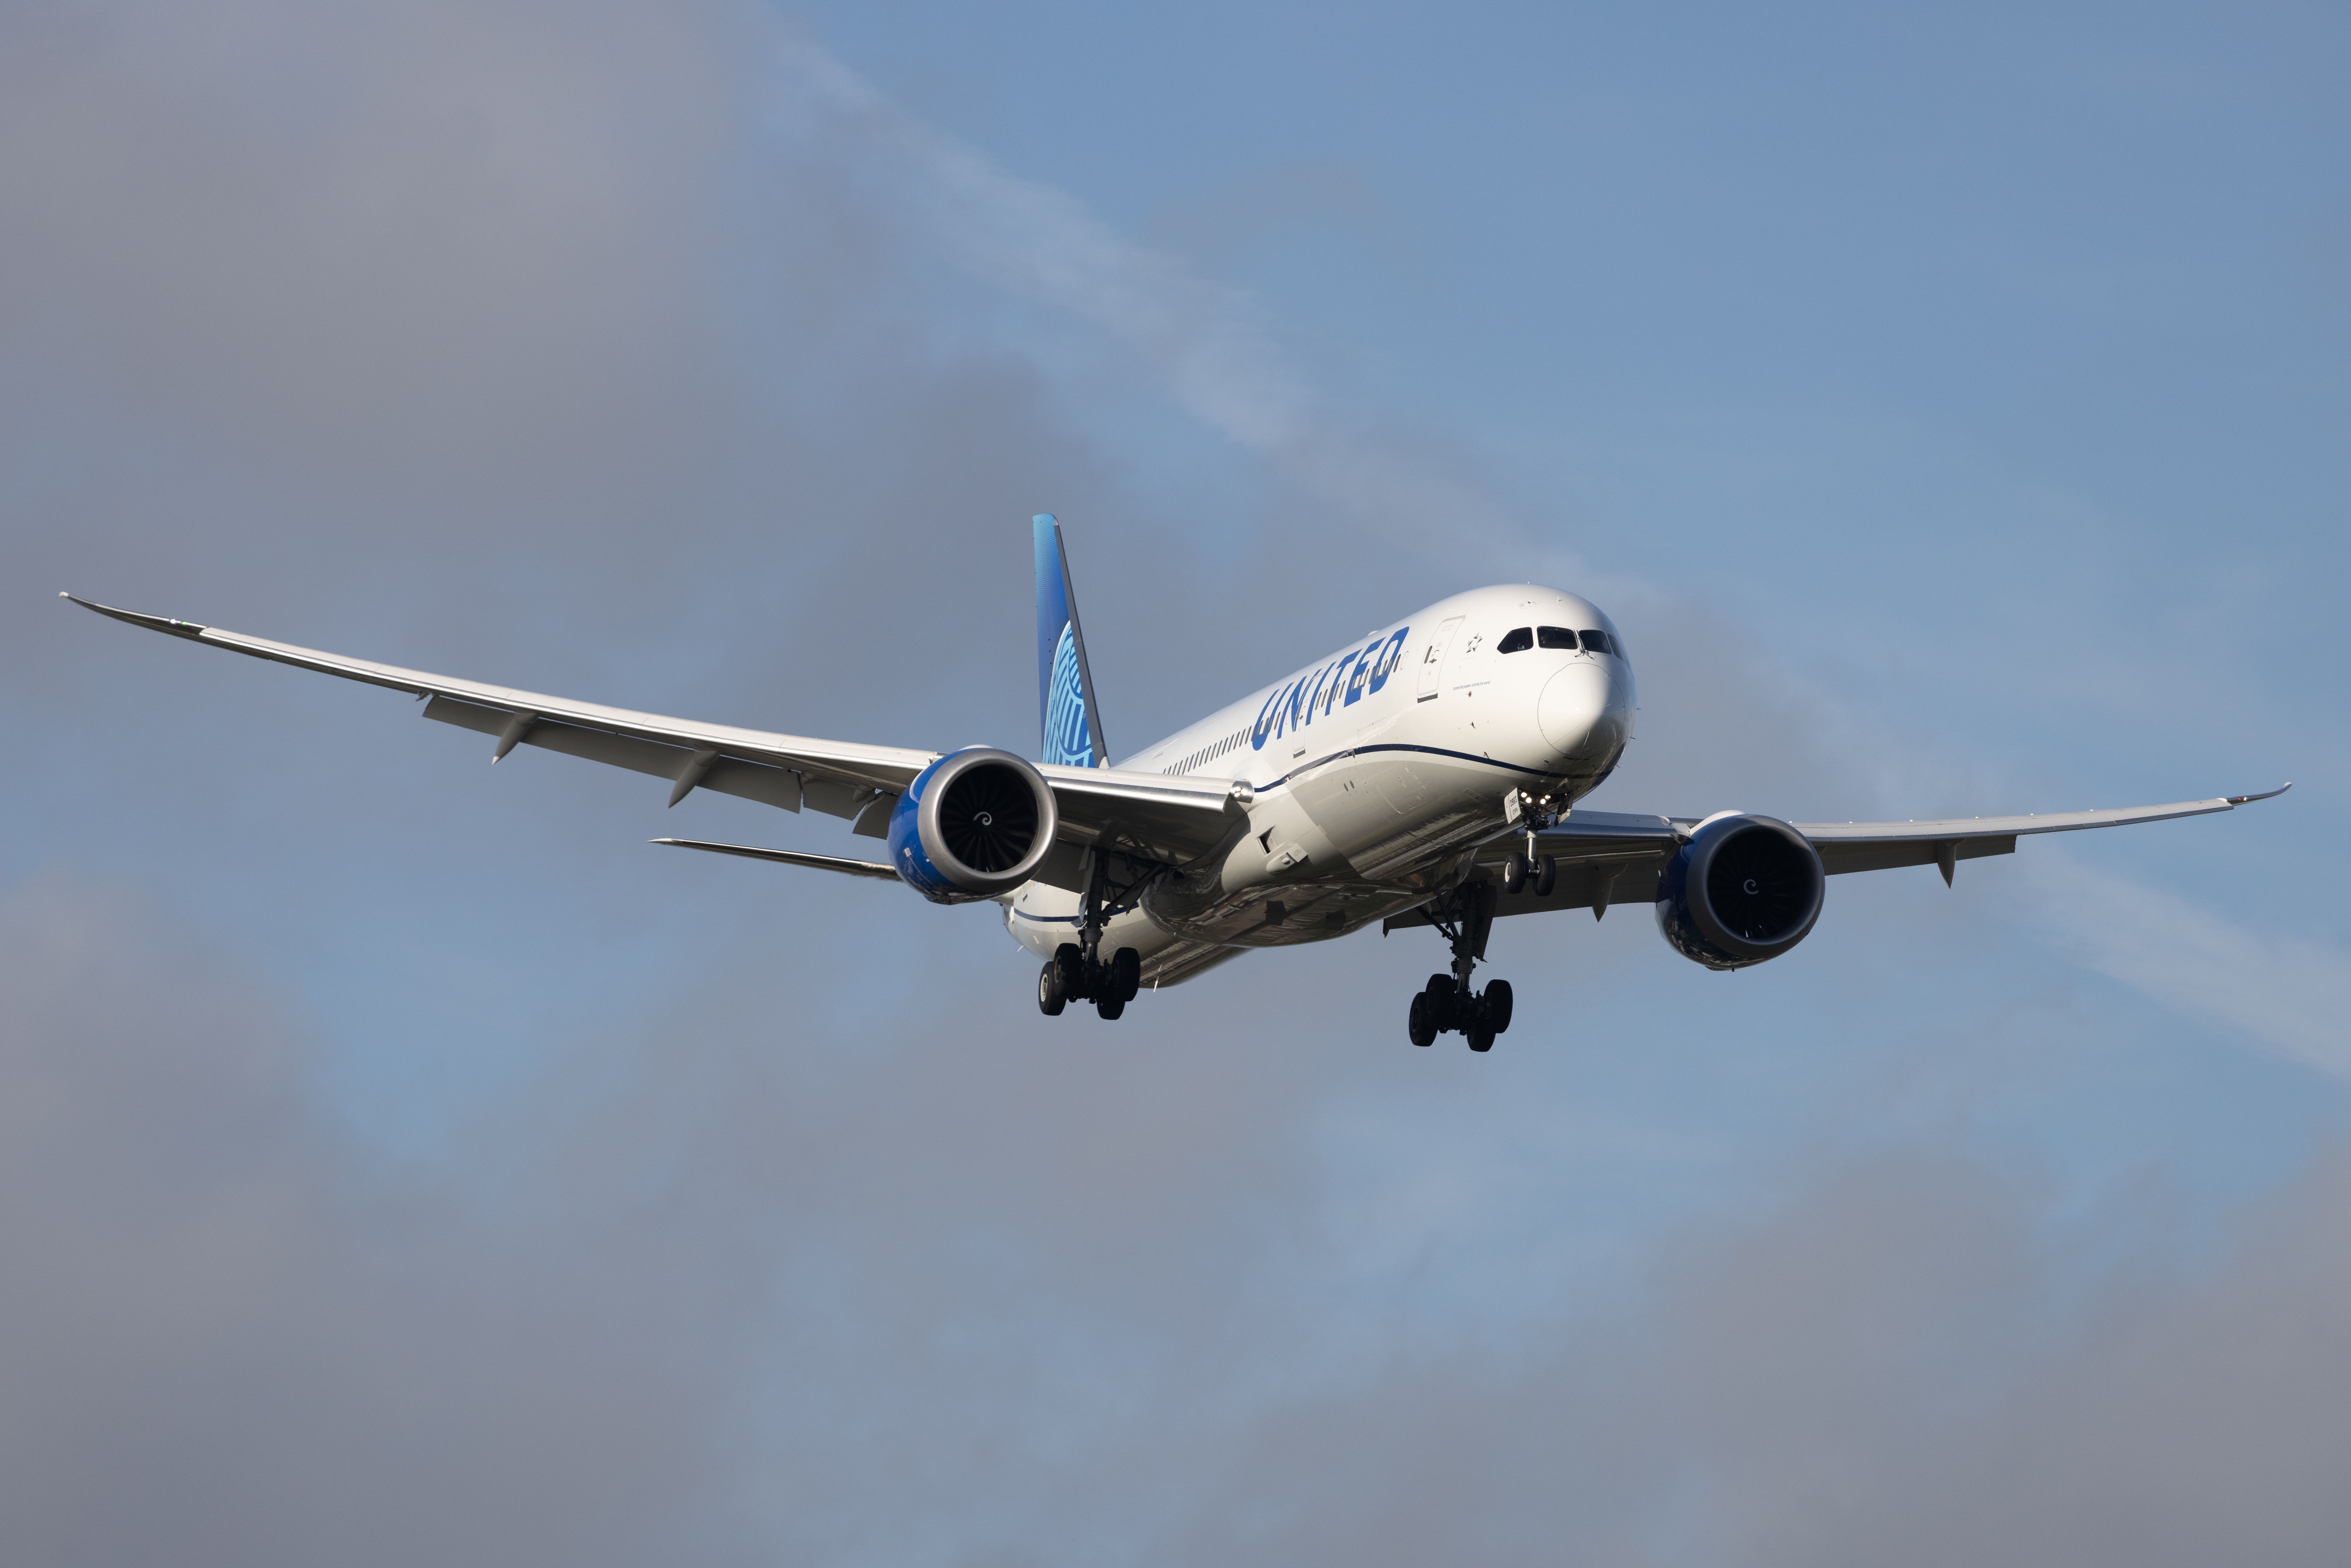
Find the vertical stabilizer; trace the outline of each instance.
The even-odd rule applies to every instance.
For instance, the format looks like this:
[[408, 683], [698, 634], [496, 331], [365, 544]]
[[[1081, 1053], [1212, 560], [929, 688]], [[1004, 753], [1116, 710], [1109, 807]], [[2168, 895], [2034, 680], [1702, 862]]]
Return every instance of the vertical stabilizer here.
[[1108, 766], [1099, 715], [1060, 530], [1052, 514], [1040, 514], [1033, 517], [1042, 755], [1045, 763], [1090, 768]]

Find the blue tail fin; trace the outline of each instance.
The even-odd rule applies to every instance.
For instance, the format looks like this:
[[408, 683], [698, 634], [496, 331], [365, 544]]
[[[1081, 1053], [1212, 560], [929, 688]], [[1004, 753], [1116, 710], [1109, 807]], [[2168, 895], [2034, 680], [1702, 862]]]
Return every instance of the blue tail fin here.
[[1090, 768], [1108, 766], [1080, 623], [1057, 522], [1051, 514], [1033, 517], [1042, 755], [1045, 763]]

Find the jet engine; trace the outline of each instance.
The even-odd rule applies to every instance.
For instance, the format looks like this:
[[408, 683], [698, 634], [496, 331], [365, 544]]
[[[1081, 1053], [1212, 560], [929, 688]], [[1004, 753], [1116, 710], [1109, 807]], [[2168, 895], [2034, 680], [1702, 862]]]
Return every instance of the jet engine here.
[[943, 757], [917, 776], [892, 810], [887, 836], [892, 864], [903, 880], [934, 903], [954, 904], [995, 897], [1029, 881], [1055, 842], [1059, 812], [1050, 789], [1038, 768], [1016, 755], [993, 747], [969, 747]]
[[1811, 931], [1823, 906], [1824, 873], [1818, 853], [1808, 841], [1784, 821], [1752, 814], [1727, 813], [1702, 822], [1665, 869], [1659, 883], [1656, 915], [1664, 938], [1683, 956], [1714, 969], [1731, 970], [1763, 962], [1789, 951]]

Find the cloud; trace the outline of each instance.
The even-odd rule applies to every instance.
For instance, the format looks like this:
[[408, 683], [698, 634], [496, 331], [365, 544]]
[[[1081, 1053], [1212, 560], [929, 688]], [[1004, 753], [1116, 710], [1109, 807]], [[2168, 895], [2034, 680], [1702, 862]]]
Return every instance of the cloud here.
[[1552, 1305], [1499, 1338], [1355, 1314], [1336, 1346], [1325, 1291], [1350, 1283], [1320, 1176], [1294, 1128], [1328, 1094], [1343, 1047], [1292, 1054], [1196, 1035], [1190, 1051], [1083, 1051], [1015, 1025], [941, 1037], [911, 1016], [849, 1050], [772, 1050], [762, 986], [739, 975], [649, 1033], [608, 1036], [599, 1089], [494, 1116], [469, 1133], [465, 1183], [364, 1158], [319, 1111], [305, 1027], [206, 943], [125, 891], [52, 876], [0, 902], [0, 1239], [13, 1261], [0, 1301], [0, 1531], [11, 1561], [349, 1562], [866, 1561], [1393, 1562], [1956, 1563], [2324, 1563], [2350, 1523], [2330, 1459], [2351, 1439], [2351, 1162], [2338, 1147], [2253, 1211], [2230, 1251], [2189, 1270], [2153, 1252], [2086, 1271], [2029, 1183], [1934, 1146], [1821, 1165], [1762, 1214], [1681, 1226], [1632, 1300]]
[[2041, 924], [2058, 936], [2073, 961], [2145, 993], [2164, 1005], [2261, 1043], [2263, 1048], [2344, 1080], [2351, 1074], [2351, 956], [2303, 937], [2249, 930], [2175, 894], [2092, 869], [2052, 846], [2035, 845], [2032, 876]]
[[848, 138], [852, 158], [882, 165], [887, 184], [921, 214], [931, 238], [971, 270], [1004, 289], [1075, 313], [1150, 362], [1182, 407], [1234, 441], [1263, 451], [1296, 441], [1310, 414], [1310, 395], [1238, 290], [1197, 276], [1176, 257], [1132, 242], [1066, 192], [1014, 176], [972, 148], [914, 120], [832, 55], [810, 40], [797, 37], [778, 51], [778, 117], [799, 135], [829, 132]]
[[1256, 1427], [1221, 1470], [1222, 1493], [1191, 1520], [1165, 1559], [1385, 1564], [1417, 1562], [1691, 1563], [2199, 1563], [2226, 1555], [2280, 1564], [2328, 1562], [2351, 1521], [2327, 1461], [2351, 1436], [2351, 1318], [2344, 1234], [2351, 1171], [2339, 1148], [2264, 1209], [2238, 1252], [2195, 1279], [2128, 1267], [2080, 1307], [2068, 1298], [2081, 1282], [2036, 1230], [2037, 1198], [1971, 1161], [1921, 1149], [1820, 1172], [1765, 1220], [1690, 1229], [1635, 1312], [1554, 1322], [1541, 1343], [1436, 1355], [1342, 1398], [1303, 1402]]
[[627, 1281], [591, 1266], [604, 1247], [630, 1246], [628, 1218], [570, 1212], [524, 1235], [484, 1223], [458, 1194], [371, 1171], [315, 1113], [308, 1053], [284, 1011], [208, 946], [125, 891], [53, 877], [12, 890], [0, 904], [1, 1243], [11, 1260], [0, 1298], [5, 1555], [22, 1563], [85, 1560], [233, 1563], [476, 1561], [632, 1563], [709, 1499], [718, 1363], [702, 1358], [741, 1333], [742, 1319], [642, 1275]]

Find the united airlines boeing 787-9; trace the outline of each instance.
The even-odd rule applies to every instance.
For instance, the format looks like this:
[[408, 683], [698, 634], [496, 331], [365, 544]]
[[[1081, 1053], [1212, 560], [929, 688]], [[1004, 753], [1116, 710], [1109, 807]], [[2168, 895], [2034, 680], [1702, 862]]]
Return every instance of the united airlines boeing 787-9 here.
[[103, 615], [207, 644], [413, 694], [429, 718], [496, 737], [493, 762], [525, 744], [662, 778], [673, 806], [696, 788], [841, 818], [888, 848], [882, 862], [681, 839], [653, 841], [904, 883], [935, 904], [994, 903], [1014, 939], [1042, 960], [1037, 999], [1050, 1016], [1080, 1000], [1115, 1019], [1141, 988], [1182, 981], [1244, 951], [1333, 939], [1370, 925], [1434, 928], [1452, 957], [1409, 1001], [1408, 1037], [1420, 1047], [1450, 1030], [1483, 1052], [1512, 1019], [1509, 983], [1471, 984], [1497, 916], [1646, 903], [1673, 948], [1705, 967], [1732, 971], [1786, 954], [1814, 927], [1831, 874], [1934, 864], [1949, 883], [1958, 861], [2013, 852], [2019, 837], [2224, 811], [2283, 791], [2053, 815], [1883, 823], [1793, 823], [1730, 810], [1696, 820], [1575, 810], [1616, 766], [1632, 738], [1635, 703], [1631, 655], [1610, 619], [1584, 598], [1551, 589], [1498, 585], [1459, 593], [1384, 627], [1113, 766], [1109, 759], [1058, 525], [1034, 518], [1041, 760], [984, 746], [943, 753], [839, 742], [664, 717], [415, 672], [75, 600]]

